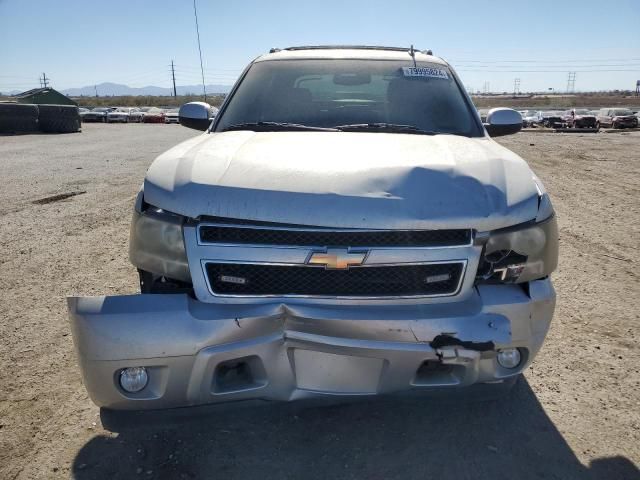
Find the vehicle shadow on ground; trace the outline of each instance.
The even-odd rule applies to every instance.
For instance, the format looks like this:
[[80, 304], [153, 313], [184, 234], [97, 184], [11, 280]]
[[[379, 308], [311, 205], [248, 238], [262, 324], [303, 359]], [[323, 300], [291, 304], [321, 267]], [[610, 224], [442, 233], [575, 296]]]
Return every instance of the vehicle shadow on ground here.
[[160, 478], [200, 478], [251, 479], [284, 478], [449, 479], [517, 478], [522, 479], [639, 479], [640, 472], [631, 461], [622, 456], [598, 459], [586, 467], [580, 463], [542, 408], [527, 382], [523, 378], [507, 397], [490, 401], [466, 401], [458, 399], [407, 398], [354, 403], [345, 405], [301, 408], [290, 404], [277, 404], [264, 407], [232, 409], [158, 425], [138, 424], [111, 437], [99, 436], [92, 439], [79, 451], [72, 468], [73, 477], [81, 479]]

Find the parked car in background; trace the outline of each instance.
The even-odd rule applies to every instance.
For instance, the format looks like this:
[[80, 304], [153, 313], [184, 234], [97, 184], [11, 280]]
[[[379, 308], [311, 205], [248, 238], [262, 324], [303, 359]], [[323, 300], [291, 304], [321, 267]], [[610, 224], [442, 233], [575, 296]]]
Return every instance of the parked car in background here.
[[165, 112], [164, 120], [166, 124], [170, 124], [172, 123], [176, 124], [179, 124], [179, 121], [178, 110], [173, 110]]
[[597, 127], [626, 128], [634, 128], [638, 127], [638, 118], [629, 108], [602, 108], [597, 117]]
[[541, 114], [541, 122], [544, 127], [551, 128], [557, 127], [562, 125], [563, 121], [562, 112], [556, 111], [542, 111]]
[[144, 114], [142, 121], [145, 123], [164, 123], [164, 119], [165, 113], [164, 111], [156, 107], [152, 107], [147, 110]]
[[130, 116], [132, 112], [140, 110], [136, 108], [121, 107], [107, 114], [107, 123], [114, 123], [118, 122], [123, 123], [128, 123], [130, 120]]
[[540, 122], [539, 111], [527, 110], [521, 113], [523, 120], [523, 127], [528, 127], [537, 126]]
[[145, 107], [141, 108], [137, 108], [129, 114], [129, 122], [138, 123], [142, 122], [144, 116], [145, 110], [148, 110], [148, 107]]
[[112, 107], [97, 107], [81, 115], [81, 120], [84, 122], [106, 122], [107, 118], [107, 114], [116, 109]]
[[80, 117], [81, 121], [83, 121], [83, 118], [86, 113], [90, 112], [90, 109], [88, 108], [79, 107], [78, 109], [78, 113]]
[[597, 128], [596, 117], [590, 113], [588, 109], [573, 109], [566, 111], [563, 117], [569, 128]]

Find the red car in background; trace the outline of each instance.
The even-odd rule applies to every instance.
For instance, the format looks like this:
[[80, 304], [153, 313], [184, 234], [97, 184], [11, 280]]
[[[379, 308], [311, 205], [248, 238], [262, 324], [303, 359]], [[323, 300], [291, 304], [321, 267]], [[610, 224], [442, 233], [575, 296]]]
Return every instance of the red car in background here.
[[145, 112], [142, 118], [142, 123], [165, 123], [165, 112], [158, 108], [151, 108]]
[[592, 115], [589, 110], [585, 109], [574, 109], [566, 111], [563, 115], [563, 119], [567, 124], [568, 128], [598, 128], [595, 115]]
[[597, 117], [598, 126], [615, 128], [637, 128], [639, 121], [637, 116], [635, 116], [631, 110], [627, 108], [602, 108]]

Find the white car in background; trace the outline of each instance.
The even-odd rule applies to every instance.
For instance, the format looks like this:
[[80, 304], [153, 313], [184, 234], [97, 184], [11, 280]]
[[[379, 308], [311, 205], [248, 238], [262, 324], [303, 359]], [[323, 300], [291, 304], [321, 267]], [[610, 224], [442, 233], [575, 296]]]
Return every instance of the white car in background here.
[[527, 127], [536, 126], [541, 122], [541, 112], [532, 110], [525, 110], [520, 112], [523, 120], [523, 127]]
[[114, 111], [108, 113], [106, 119], [107, 123], [117, 123], [115, 122], [127, 123], [130, 121], [130, 117], [131, 113], [140, 110], [136, 108], [123, 107], [119, 107]]
[[165, 115], [164, 120], [166, 124], [170, 124], [172, 123], [179, 124], [179, 120], [178, 111], [176, 110], [170, 110], [165, 113]]

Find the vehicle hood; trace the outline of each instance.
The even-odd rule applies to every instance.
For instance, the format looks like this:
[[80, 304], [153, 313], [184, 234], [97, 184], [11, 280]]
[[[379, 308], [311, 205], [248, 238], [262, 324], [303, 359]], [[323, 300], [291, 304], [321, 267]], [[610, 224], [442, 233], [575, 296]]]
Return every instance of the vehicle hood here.
[[520, 157], [488, 138], [472, 138], [450, 135], [423, 135], [347, 132], [267, 132], [236, 131], [200, 135], [173, 148], [158, 157], [149, 168], [144, 184], [145, 201], [160, 208], [190, 217], [211, 216], [291, 224], [349, 228], [413, 229], [474, 228], [482, 231], [505, 227], [534, 219], [537, 213], [537, 190], [531, 170]]

